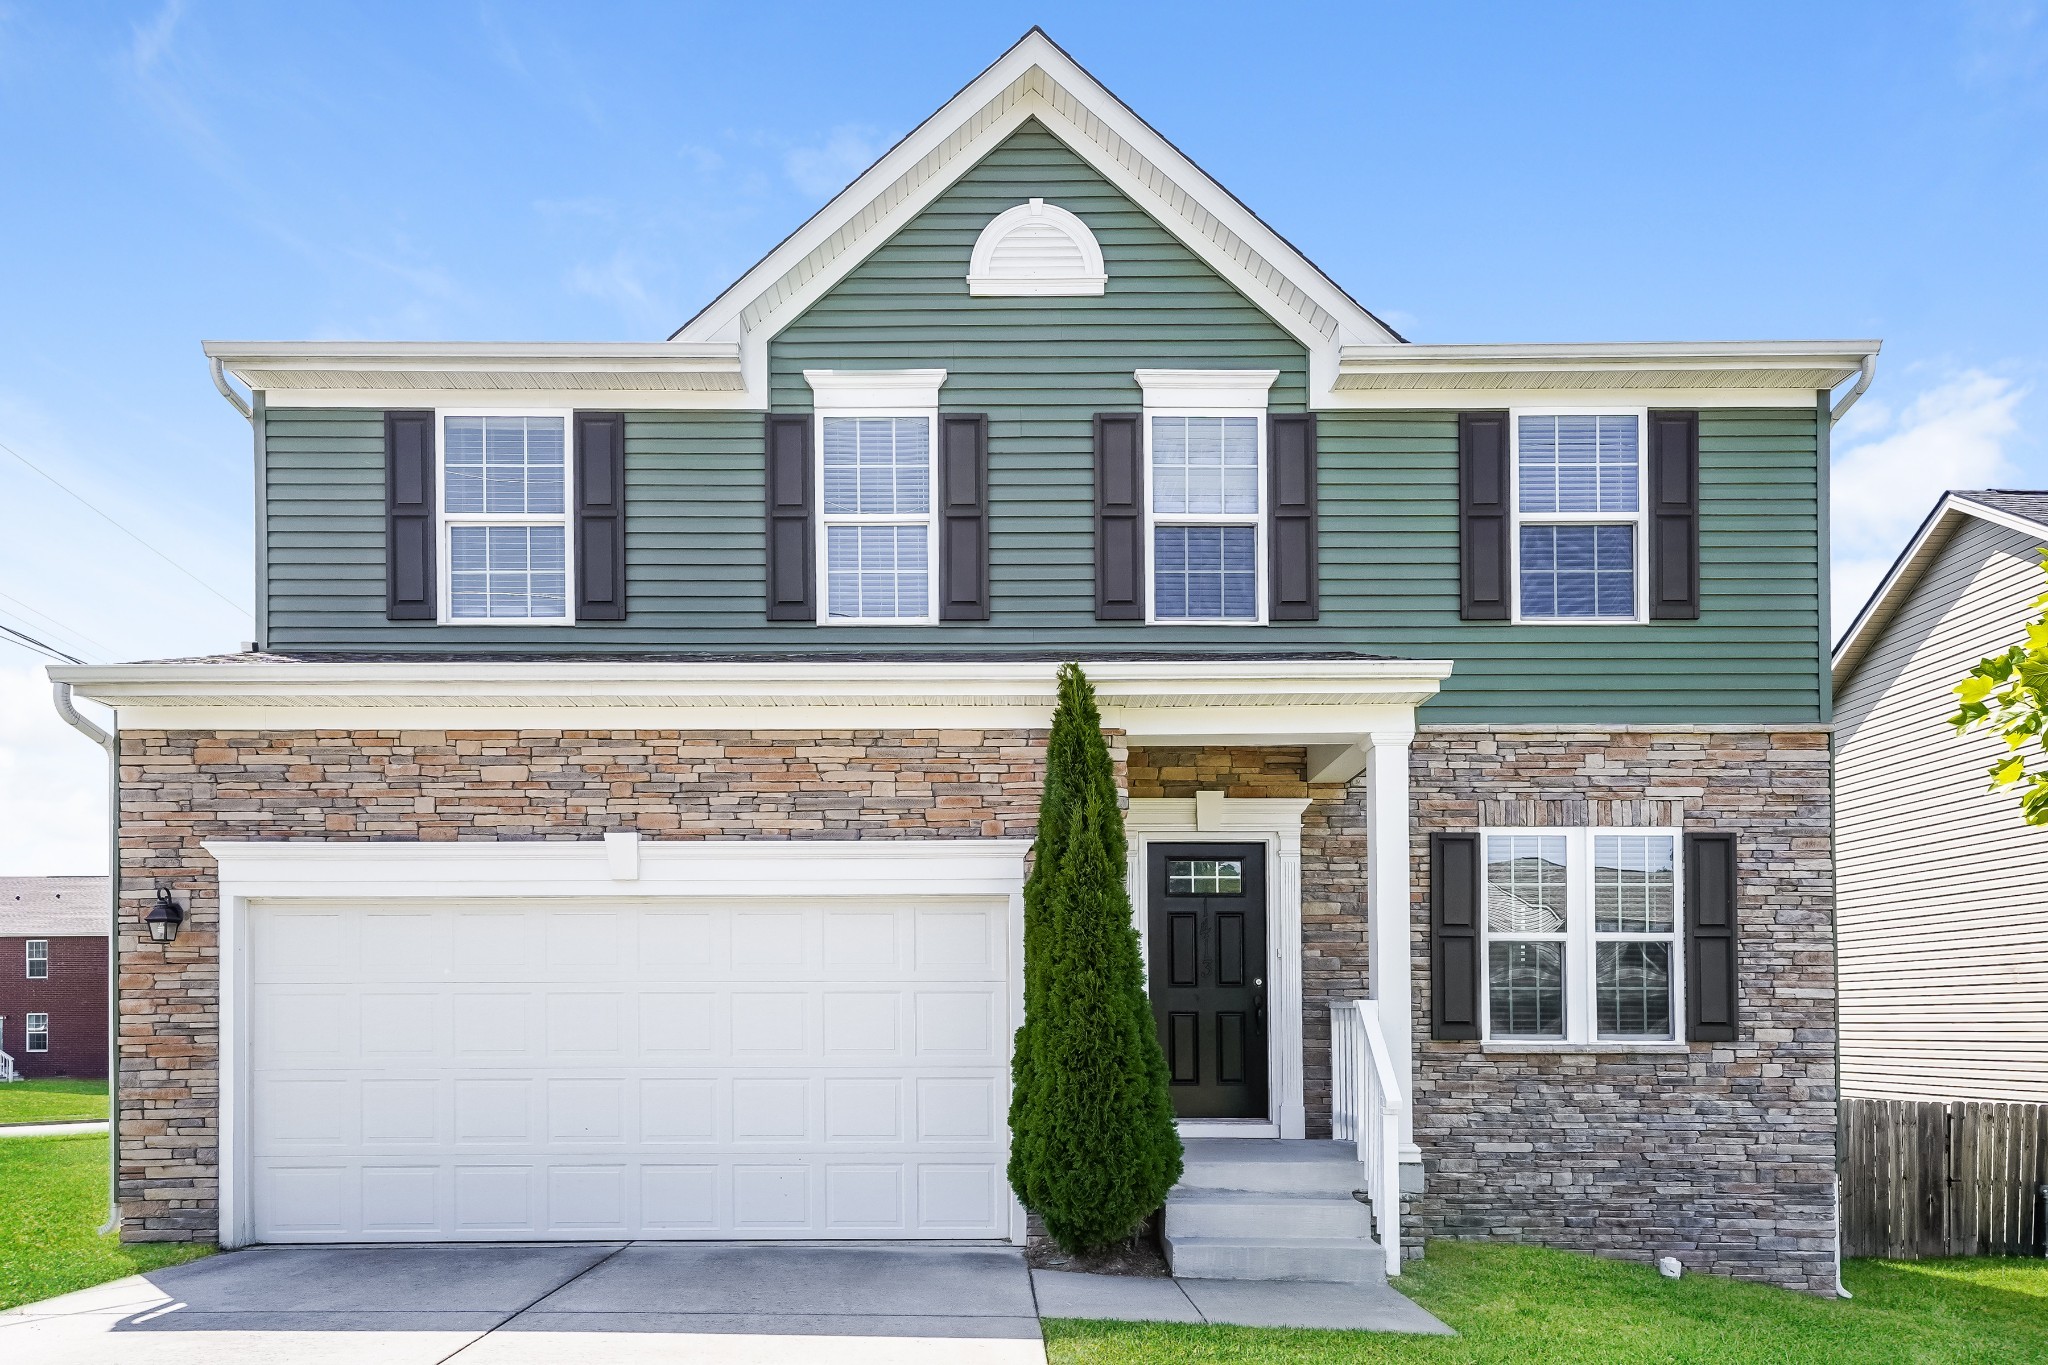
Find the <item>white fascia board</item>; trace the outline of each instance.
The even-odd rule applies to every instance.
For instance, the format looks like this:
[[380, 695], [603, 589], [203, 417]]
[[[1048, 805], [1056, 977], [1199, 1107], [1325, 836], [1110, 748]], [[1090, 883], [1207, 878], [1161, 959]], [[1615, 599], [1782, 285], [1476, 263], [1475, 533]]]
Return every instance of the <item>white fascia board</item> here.
[[[1025, 728], [1046, 724], [1057, 696], [1056, 662], [905, 662], [798, 660], [785, 663], [552, 663], [160, 664], [55, 667], [50, 674], [85, 697], [117, 708], [123, 725], [139, 728], [307, 728], [316, 718], [372, 727], [493, 725], [532, 728], [557, 726], [672, 729]], [[1448, 661], [1366, 660], [1173, 660], [1096, 662], [1086, 668], [1110, 723], [1150, 735], [1259, 734], [1268, 742], [1335, 742], [1331, 737], [1390, 722], [1434, 695], [1452, 668]]]
[[567, 394], [584, 402], [629, 394], [636, 406], [736, 406], [744, 394], [739, 347], [723, 343], [625, 342], [574, 343], [284, 342], [208, 341], [201, 349], [249, 387], [267, 391], [274, 406], [292, 401], [347, 406], [451, 404], [456, 401], [504, 402], [510, 393], [527, 402], [539, 395]]
[[2048, 540], [2048, 525], [1952, 492], [1945, 494], [1906, 545], [1836, 645], [1831, 664], [1832, 685], [1839, 693], [1935, 558], [1966, 519], [1972, 518]]
[[[1327, 390], [1336, 378], [1336, 345], [1353, 342], [1398, 343], [1397, 337], [1274, 231], [1093, 78], [1045, 35], [1035, 28], [673, 335], [677, 341], [722, 341], [741, 345], [749, 393], [765, 408], [767, 342], [1030, 117], [1037, 117], [1074, 151], [1249, 297], [1265, 300], [1265, 311], [1308, 347], [1315, 390]], [[1260, 259], [1252, 262], [1191, 226], [1186, 208], [1209, 218]], [[1165, 184], [1120, 160], [1103, 139], [1128, 146]], [[841, 249], [822, 260], [810, 259], [835, 241]]]
[[1635, 401], [1706, 406], [1758, 405], [1807, 406], [1819, 389], [1830, 389], [1859, 373], [1866, 358], [1877, 355], [1882, 343], [1873, 340], [1357, 346], [1342, 347], [1336, 388], [1328, 397], [1329, 406], [1367, 408], [1468, 405], [1483, 400], [1490, 406], [1515, 406], [1528, 401], [1606, 401], [1625, 394]]

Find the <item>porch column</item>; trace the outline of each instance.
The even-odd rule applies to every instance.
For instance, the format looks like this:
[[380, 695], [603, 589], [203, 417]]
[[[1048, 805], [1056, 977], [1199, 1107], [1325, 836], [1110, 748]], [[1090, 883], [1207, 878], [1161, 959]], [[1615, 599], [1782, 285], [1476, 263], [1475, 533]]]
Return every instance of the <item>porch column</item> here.
[[1412, 1030], [1411, 943], [1412, 890], [1411, 879], [1412, 836], [1410, 802], [1409, 757], [1413, 728], [1373, 730], [1365, 737], [1367, 796], [1368, 916], [1370, 985], [1403, 1098], [1401, 1162], [1420, 1162], [1413, 1134], [1414, 1062]]

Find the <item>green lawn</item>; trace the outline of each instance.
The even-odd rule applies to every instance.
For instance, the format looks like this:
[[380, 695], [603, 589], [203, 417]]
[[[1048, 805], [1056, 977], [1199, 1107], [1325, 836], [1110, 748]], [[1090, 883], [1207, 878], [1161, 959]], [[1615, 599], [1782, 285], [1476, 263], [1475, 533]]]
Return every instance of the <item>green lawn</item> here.
[[208, 1254], [212, 1246], [165, 1243], [125, 1245], [95, 1232], [107, 1219], [108, 1141], [105, 1135], [0, 1138], [0, 1310]]
[[1652, 1268], [1536, 1248], [1495, 1244], [1432, 1242], [1426, 1260], [1402, 1276], [1402, 1288], [1462, 1334], [1452, 1338], [1049, 1319], [1045, 1328], [1051, 1365], [1350, 1365], [1354, 1362], [1448, 1365], [1519, 1362], [1710, 1363], [1714, 1365], [1833, 1365], [2048, 1360], [2048, 1261], [2007, 1259], [1851, 1263], [1847, 1277], [1854, 1301], [1829, 1300], [1696, 1274], [1665, 1282]]
[[105, 1080], [33, 1079], [0, 1084], [0, 1125], [81, 1120], [104, 1120], [108, 1118], [108, 1086]]

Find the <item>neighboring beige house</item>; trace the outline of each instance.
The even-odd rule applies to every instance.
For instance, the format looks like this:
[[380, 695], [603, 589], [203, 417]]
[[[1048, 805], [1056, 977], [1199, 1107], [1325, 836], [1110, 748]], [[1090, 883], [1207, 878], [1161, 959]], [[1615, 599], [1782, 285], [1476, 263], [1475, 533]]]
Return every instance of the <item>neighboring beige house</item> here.
[[2032, 604], [2048, 585], [2040, 566], [2048, 535], [2048, 491], [1954, 491], [1942, 499], [1836, 649], [1835, 664], [1837, 873], [1842, 1091], [1847, 1097], [2048, 1102], [2048, 829], [2024, 825], [2013, 792], [1988, 789], [1987, 768], [2006, 747], [1996, 733], [1957, 734], [1946, 722], [1957, 704], [1952, 689], [1976, 660], [2016, 644], [2039, 611]]

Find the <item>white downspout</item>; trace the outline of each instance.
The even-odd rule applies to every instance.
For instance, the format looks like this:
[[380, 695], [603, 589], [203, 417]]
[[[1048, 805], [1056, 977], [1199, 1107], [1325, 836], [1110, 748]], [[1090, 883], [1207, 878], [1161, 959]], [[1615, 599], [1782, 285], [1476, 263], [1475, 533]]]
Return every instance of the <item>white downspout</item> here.
[[53, 701], [60, 718], [105, 750], [108, 756], [108, 869], [110, 900], [108, 947], [108, 1050], [110, 1167], [109, 1172], [109, 1221], [99, 1229], [100, 1235], [119, 1231], [121, 1222], [119, 1194], [120, 1146], [120, 941], [121, 873], [119, 832], [120, 802], [118, 720], [114, 721], [114, 733], [103, 729], [78, 712], [73, 701], [71, 683], [53, 682]]
[[1830, 409], [1829, 426], [1836, 425], [1868, 388], [1873, 380], [1875, 363], [1877, 356], [1875, 352], [1863, 356], [1856, 384]]

